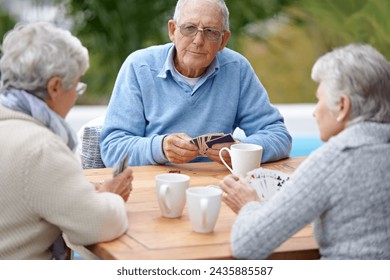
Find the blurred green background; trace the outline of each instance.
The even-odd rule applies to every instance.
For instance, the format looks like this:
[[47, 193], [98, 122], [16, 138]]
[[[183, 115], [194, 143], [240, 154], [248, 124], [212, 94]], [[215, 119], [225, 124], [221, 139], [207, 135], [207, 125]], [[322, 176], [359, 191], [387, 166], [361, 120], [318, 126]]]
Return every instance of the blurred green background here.
[[[314, 103], [316, 85], [310, 78], [311, 67], [318, 57], [333, 48], [354, 42], [371, 44], [390, 59], [390, 18], [388, 14], [390, 7], [390, 0], [226, 0], [230, 13], [230, 20], [232, 36], [227, 46], [240, 52], [247, 57], [267, 90], [273, 103]], [[77, 101], [79, 105], [97, 104], [104, 105], [108, 103], [118, 70], [125, 59], [132, 51], [152, 45], [169, 42], [167, 27], [167, 21], [172, 17], [176, 0], [19, 0], [0, 0], [0, 37], [18, 21], [25, 20], [10, 10], [10, 5], [31, 5], [30, 10], [41, 11], [34, 20], [42, 20], [45, 7], [55, 7], [55, 13], [51, 21], [70, 29], [79, 37], [90, 53], [90, 67], [84, 79], [88, 86], [88, 92]]]

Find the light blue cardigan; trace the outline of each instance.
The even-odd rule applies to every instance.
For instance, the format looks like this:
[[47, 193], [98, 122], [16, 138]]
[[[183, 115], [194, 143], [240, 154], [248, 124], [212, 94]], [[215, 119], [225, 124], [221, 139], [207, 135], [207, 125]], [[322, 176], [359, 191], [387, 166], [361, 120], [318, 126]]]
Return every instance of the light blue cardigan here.
[[[165, 135], [173, 133], [184, 132], [193, 137], [208, 133], [232, 133], [237, 126], [246, 132], [247, 137], [238, 140], [247, 143], [253, 143], [261, 145], [264, 149], [262, 161], [272, 161], [288, 157], [291, 149], [291, 138], [284, 124], [283, 118], [277, 109], [271, 105], [267, 93], [247, 60], [241, 55], [227, 48], [219, 52], [207, 71], [199, 80], [194, 88], [184, 81], [174, 69], [173, 63], [174, 45], [170, 43], [162, 46], [155, 46], [132, 53], [125, 61], [119, 72], [108, 108], [100, 142], [102, 159], [107, 167], [113, 167], [126, 152], [130, 155], [129, 165], [167, 164], [162, 148], [162, 140]], [[197, 158], [196, 161], [209, 160], [206, 158]]]

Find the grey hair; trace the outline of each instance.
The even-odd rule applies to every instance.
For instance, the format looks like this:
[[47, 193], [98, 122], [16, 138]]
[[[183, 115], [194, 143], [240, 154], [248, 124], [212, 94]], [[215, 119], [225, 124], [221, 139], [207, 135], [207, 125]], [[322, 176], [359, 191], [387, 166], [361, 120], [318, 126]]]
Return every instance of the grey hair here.
[[390, 62], [381, 54], [371, 46], [363, 44], [351, 44], [344, 47], [338, 48], [320, 57], [313, 66], [311, 76], [314, 81], [323, 83], [324, 87], [324, 92], [327, 96], [330, 109], [335, 110], [340, 100], [342, 94], [349, 96], [351, 103], [351, 111], [349, 119], [349, 124], [365, 121], [386, 122], [390, 122]]
[[2, 56], [0, 62], [0, 67], [2, 83], [2, 91], [8, 88], [13, 88], [25, 90], [34, 95], [42, 99], [48, 98], [47, 88], [47, 84], [52, 77], [60, 77], [65, 90], [69, 90], [74, 83], [77, 77], [84, 74], [89, 66], [88, 50], [82, 45], [79, 39], [72, 35], [69, 31], [61, 29], [47, 22], [36, 22], [25, 24], [18, 24], [4, 36], [2, 47]]
[[[216, 3], [220, 8], [223, 18], [222, 26], [223, 30], [224, 31], [228, 31], [230, 30], [229, 23], [229, 11], [224, 0], [207, 0], [211, 3]], [[176, 23], [180, 23], [181, 10], [182, 8], [187, 2], [192, 1], [199, 1], [197, 0], [178, 0], [177, 3], [174, 14], [173, 19]]]

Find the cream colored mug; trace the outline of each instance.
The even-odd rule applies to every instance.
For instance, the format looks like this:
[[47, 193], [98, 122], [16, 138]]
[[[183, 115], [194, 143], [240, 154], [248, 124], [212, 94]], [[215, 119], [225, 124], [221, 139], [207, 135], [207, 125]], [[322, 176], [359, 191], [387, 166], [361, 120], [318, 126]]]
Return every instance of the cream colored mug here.
[[[247, 172], [260, 167], [262, 156], [263, 151], [263, 147], [255, 144], [250, 144], [240, 143], [231, 145], [230, 149], [224, 146], [219, 152], [219, 156], [224, 165], [230, 170], [232, 174], [245, 176]], [[225, 150], [228, 152], [231, 158], [232, 168], [225, 162], [222, 156], [222, 152]]]
[[190, 177], [186, 175], [182, 174], [174, 174], [168, 173], [166, 174], [160, 174], [155, 177], [156, 185], [156, 189], [157, 197], [160, 209], [163, 217], [170, 218], [176, 218], [181, 217], [185, 205], [186, 199], [186, 191], [189, 186]]
[[215, 186], [208, 186], [206, 187], [191, 187], [187, 189], [186, 194], [187, 208], [192, 227], [195, 232], [202, 233], [208, 233], [213, 231], [217, 221], [219, 215], [221, 204], [222, 190]]

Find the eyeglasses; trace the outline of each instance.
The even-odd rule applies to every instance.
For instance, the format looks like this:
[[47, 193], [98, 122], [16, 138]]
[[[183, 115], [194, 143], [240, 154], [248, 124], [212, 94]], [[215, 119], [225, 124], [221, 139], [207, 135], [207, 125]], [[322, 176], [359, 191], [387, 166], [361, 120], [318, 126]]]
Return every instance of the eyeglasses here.
[[221, 37], [223, 34], [223, 32], [216, 29], [210, 28], [200, 28], [197, 26], [190, 24], [183, 24], [179, 26], [180, 29], [180, 33], [184, 36], [188, 37], [192, 37], [196, 35], [198, 31], [202, 31], [206, 38], [210, 41], [219, 41]]
[[85, 92], [87, 88], [87, 84], [82, 82], [79, 82], [76, 87], [76, 91], [78, 95], [81, 95], [85, 93], [83, 92]]

